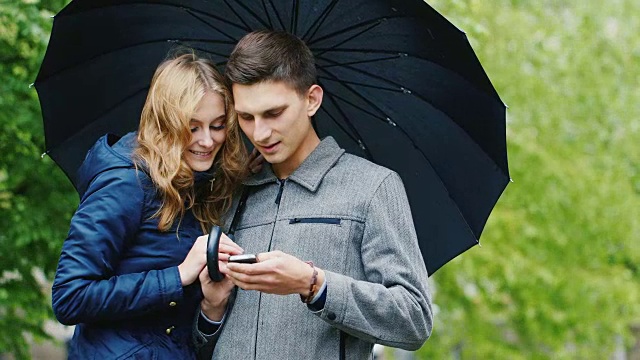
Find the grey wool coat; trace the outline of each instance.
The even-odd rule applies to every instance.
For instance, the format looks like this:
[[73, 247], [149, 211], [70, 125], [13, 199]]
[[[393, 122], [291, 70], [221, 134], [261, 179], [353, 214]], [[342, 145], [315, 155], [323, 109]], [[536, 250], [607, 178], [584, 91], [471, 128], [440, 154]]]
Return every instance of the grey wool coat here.
[[238, 289], [232, 310], [226, 314], [223, 324], [216, 334], [208, 336], [195, 331], [197, 347], [217, 340], [212, 359], [371, 359], [373, 343], [411, 350], [420, 348], [431, 334], [433, 316], [427, 282], [428, 275], [418, 245], [409, 205], [401, 179], [395, 172], [344, 152], [331, 137], [324, 139], [300, 166], [285, 180], [279, 180], [268, 166], [245, 183], [250, 192], [235, 233], [235, 240], [248, 254], [279, 250], [314, 264], [325, 271], [327, 286], [326, 301], [323, 310], [314, 312], [305, 305], [297, 294], [282, 296]]

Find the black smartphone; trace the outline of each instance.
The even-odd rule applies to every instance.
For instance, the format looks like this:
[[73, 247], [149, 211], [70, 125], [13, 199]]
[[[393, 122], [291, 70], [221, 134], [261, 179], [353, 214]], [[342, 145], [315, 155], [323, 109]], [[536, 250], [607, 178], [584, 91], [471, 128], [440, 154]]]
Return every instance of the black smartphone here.
[[257, 262], [257, 258], [255, 254], [244, 254], [240, 255], [234, 255], [230, 256], [228, 261], [230, 262], [241, 263], [252, 264]]

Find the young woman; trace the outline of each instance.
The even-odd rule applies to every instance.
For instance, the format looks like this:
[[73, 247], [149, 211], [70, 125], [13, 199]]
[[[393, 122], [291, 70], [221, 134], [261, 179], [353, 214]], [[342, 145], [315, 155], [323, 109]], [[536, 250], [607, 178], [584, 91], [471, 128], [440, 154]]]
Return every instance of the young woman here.
[[[64, 243], [52, 290], [52, 302], [55, 315], [61, 323], [77, 325], [69, 347], [69, 359], [187, 359], [196, 357], [191, 342], [192, 325], [201, 305], [219, 309], [220, 317], [224, 312], [227, 298], [233, 286], [228, 280], [215, 283], [217, 298], [204, 300], [197, 278], [206, 272], [206, 236], [202, 236], [212, 224], [220, 223], [221, 216], [231, 205], [233, 193], [247, 171], [246, 150], [240, 138], [229, 92], [213, 64], [190, 53], [165, 60], [156, 70], [142, 113], [138, 132], [128, 134], [121, 138], [106, 134], [91, 149], [79, 171], [82, 184], [80, 204], [72, 219], [69, 234]], [[238, 255], [242, 250], [224, 235], [219, 252]]]

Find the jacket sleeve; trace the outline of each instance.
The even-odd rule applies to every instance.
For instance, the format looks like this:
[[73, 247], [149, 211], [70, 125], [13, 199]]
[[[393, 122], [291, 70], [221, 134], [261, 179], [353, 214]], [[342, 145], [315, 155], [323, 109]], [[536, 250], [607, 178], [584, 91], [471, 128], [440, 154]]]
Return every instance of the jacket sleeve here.
[[411, 350], [415, 350], [421, 347], [431, 334], [433, 318], [430, 295], [427, 287], [428, 275], [418, 244], [410, 209], [402, 181], [396, 173], [391, 172], [382, 182], [375, 192], [368, 207], [361, 247], [361, 258], [367, 281], [359, 281], [344, 275], [326, 271], [327, 291], [325, 307], [316, 314], [329, 323], [350, 335], [374, 343]]
[[177, 267], [127, 274], [116, 274], [119, 262], [128, 243], [134, 241], [140, 226], [145, 200], [144, 191], [136, 170], [131, 168], [109, 170], [97, 176], [90, 185], [71, 221], [70, 230], [63, 246], [52, 289], [52, 304], [55, 315], [62, 324], [71, 324], [118, 320], [140, 315], [156, 310], [182, 298], [182, 287]]

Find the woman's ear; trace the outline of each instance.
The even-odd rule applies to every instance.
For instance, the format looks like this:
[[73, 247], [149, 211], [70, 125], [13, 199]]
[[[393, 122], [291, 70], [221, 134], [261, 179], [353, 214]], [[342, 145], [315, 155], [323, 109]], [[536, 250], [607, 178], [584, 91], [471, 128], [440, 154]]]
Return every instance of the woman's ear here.
[[307, 111], [307, 116], [312, 117], [317, 111], [322, 104], [323, 94], [323, 89], [319, 85], [315, 84], [308, 89], [307, 95], [308, 104]]

